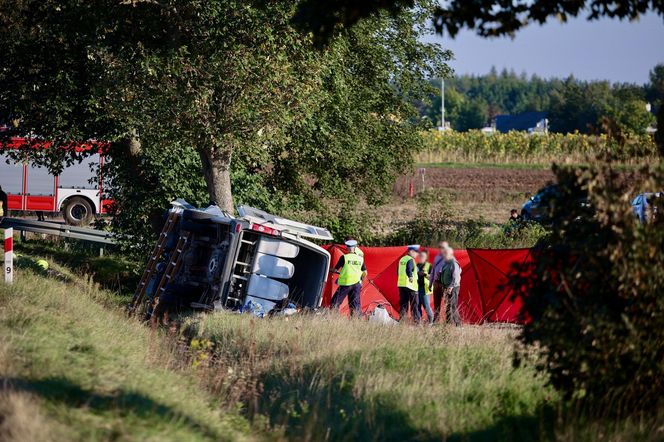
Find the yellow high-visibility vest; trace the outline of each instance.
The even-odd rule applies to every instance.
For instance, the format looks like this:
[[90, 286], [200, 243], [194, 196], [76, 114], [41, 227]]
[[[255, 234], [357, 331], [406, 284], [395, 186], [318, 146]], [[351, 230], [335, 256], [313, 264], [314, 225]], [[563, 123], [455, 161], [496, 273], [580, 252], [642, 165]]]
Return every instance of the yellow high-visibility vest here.
[[423, 273], [425, 274], [423, 282], [424, 284], [425, 294], [429, 296], [432, 292], [432, 290], [430, 286], [430, 282], [429, 277], [431, 270], [431, 263], [427, 262], [425, 262], [422, 268]]
[[[414, 291], [418, 291], [417, 274], [416, 275], [417, 270], [414, 258], [408, 255], [402, 257], [398, 265], [398, 276], [397, 287], [405, 287], [410, 289]], [[407, 266], [411, 260], [413, 264], [413, 271], [412, 282], [409, 278], [406, 272]]]
[[363, 272], [362, 268], [363, 264], [363, 258], [355, 253], [349, 253], [344, 255], [344, 265], [341, 270], [338, 280], [338, 284], [341, 286], [349, 286], [354, 285], [361, 281]]

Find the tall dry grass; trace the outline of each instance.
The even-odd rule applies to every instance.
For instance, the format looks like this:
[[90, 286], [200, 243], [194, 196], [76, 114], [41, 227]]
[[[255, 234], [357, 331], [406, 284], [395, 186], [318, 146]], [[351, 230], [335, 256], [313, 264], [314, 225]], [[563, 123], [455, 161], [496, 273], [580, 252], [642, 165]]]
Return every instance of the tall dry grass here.
[[[340, 317], [335, 314], [261, 320], [230, 314], [200, 316], [187, 322], [186, 335], [193, 339], [192, 362], [197, 365], [205, 384], [218, 394], [243, 404], [251, 417], [268, 420], [272, 427], [282, 428], [286, 436], [312, 440], [370, 439], [374, 440], [439, 439], [485, 431], [497, 435], [513, 425], [513, 416], [523, 425], [522, 431], [535, 438], [542, 431], [537, 424], [541, 410], [555, 395], [531, 366], [512, 367], [514, 331], [471, 326], [462, 328], [435, 327], [385, 326]], [[200, 359], [200, 350], [211, 356]]]
[[191, 369], [182, 365], [171, 341], [124, 315], [111, 295], [89, 280], [74, 279], [70, 282], [38, 275], [19, 268], [13, 286], [0, 284], [0, 334], [4, 347], [0, 361], [0, 373], [3, 388], [0, 394], [0, 440], [46, 440], [34, 435], [44, 433], [56, 440], [153, 440], [192, 441], [252, 439], [247, 421], [236, 413], [221, 413], [214, 398], [207, 392], [200, 389], [196, 377]]

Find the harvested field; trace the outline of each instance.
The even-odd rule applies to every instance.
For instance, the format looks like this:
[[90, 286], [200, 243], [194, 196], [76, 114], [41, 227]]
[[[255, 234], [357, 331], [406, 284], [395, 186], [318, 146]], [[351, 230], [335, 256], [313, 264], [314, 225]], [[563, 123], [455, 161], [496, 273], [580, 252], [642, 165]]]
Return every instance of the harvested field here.
[[415, 194], [425, 189], [438, 189], [448, 196], [454, 221], [483, 218], [490, 222], [502, 223], [508, 218], [510, 209], [514, 208], [519, 209], [524, 202], [541, 188], [554, 180], [554, 176], [550, 169], [535, 167], [529, 168], [483, 167], [426, 167], [424, 185], [416, 168], [412, 175], [399, 177], [393, 188], [393, 203], [376, 209], [380, 218], [394, 222], [404, 221], [414, 217], [417, 209], [416, 202], [408, 197], [409, 183], [412, 178]]
[[[459, 168], [453, 167], [426, 167], [424, 183], [425, 188], [445, 189], [454, 192], [474, 192], [485, 193], [495, 191], [503, 191], [511, 193], [533, 193], [554, 179], [554, 175], [549, 169], [535, 168], [530, 169], [520, 168], [476, 167]], [[412, 177], [416, 193], [422, 189], [422, 180], [416, 170], [412, 176], [403, 176], [398, 178], [394, 187], [394, 195], [404, 197], [408, 195], [409, 181]]]

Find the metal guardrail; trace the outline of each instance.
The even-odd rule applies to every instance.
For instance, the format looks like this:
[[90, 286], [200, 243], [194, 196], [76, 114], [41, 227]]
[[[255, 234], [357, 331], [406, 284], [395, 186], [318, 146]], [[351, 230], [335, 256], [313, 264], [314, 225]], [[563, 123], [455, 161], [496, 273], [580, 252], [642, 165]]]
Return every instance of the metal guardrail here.
[[2, 218], [0, 224], [0, 228], [13, 228], [21, 231], [52, 235], [81, 240], [106, 244], [114, 244], [117, 242], [112, 233], [88, 228], [78, 227], [52, 222], [40, 221], [12, 218]]

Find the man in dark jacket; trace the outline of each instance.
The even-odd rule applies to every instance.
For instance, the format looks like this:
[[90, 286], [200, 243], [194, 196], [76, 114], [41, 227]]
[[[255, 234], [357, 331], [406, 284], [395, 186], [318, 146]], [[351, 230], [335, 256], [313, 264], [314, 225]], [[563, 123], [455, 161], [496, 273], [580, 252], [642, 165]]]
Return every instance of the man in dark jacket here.
[[444, 256], [444, 252], [449, 246], [448, 242], [442, 240], [439, 244], [439, 254], [435, 257], [430, 276], [430, 281], [434, 302], [434, 321], [438, 322], [440, 318], [440, 312], [443, 301], [443, 289], [440, 280], [440, 275], [445, 262]]
[[461, 274], [461, 269], [459, 264], [454, 255], [454, 250], [449, 247], [444, 250], [444, 263], [440, 275], [440, 279], [443, 291], [445, 301], [446, 323], [452, 322], [457, 326], [461, 326], [460, 316], [458, 310], [458, 300], [460, 288]]

